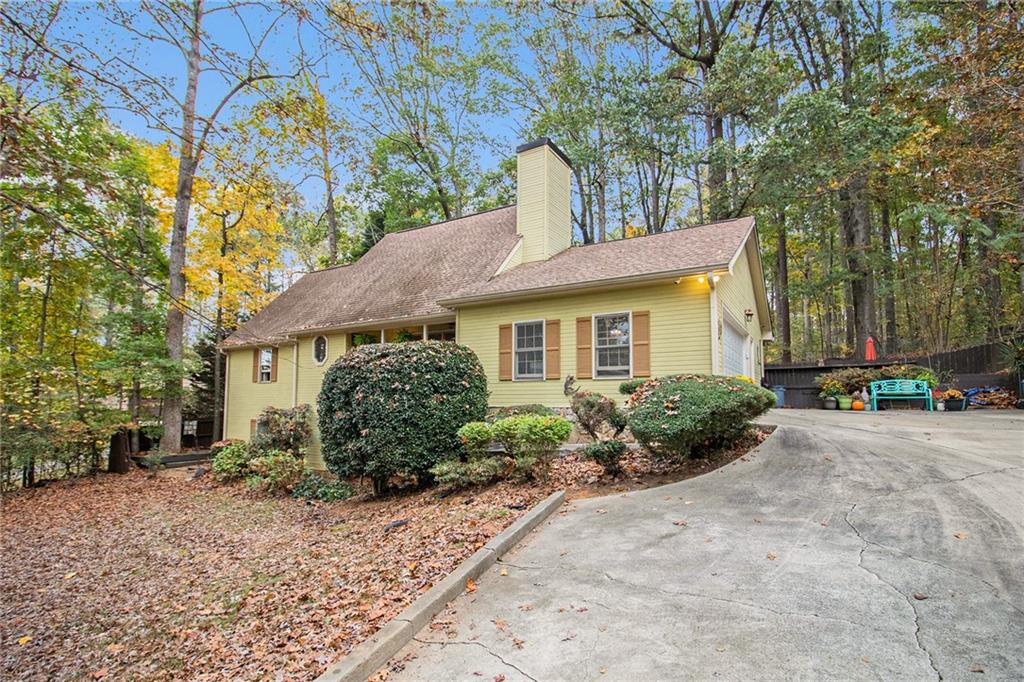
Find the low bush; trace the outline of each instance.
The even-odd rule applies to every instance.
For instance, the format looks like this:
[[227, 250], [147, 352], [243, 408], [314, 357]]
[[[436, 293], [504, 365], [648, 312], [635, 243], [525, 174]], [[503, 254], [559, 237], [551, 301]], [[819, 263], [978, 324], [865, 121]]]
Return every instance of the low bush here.
[[572, 429], [571, 424], [564, 418], [555, 416], [519, 415], [497, 421], [492, 427], [493, 438], [503, 445], [508, 456], [515, 460], [515, 474], [524, 477], [535, 475], [545, 479], [550, 466], [550, 462], [560, 444], [568, 438]]
[[220, 451], [229, 446], [241, 443], [245, 443], [245, 441], [238, 439], [222, 439], [224, 440], [217, 441], [212, 444], [210, 448], [210, 454], [211, 458], [216, 458]]
[[474, 458], [468, 461], [454, 460], [445, 461], [434, 466], [431, 471], [437, 483], [446, 487], [462, 488], [477, 485], [483, 485], [504, 477], [514, 468], [509, 458], [498, 456]]
[[624, 430], [627, 424], [626, 417], [613, 400], [601, 394], [585, 390], [577, 390], [570, 395], [570, 405], [580, 428], [595, 440], [599, 440], [601, 436], [601, 431], [606, 425], [612, 427], [615, 438]]
[[296, 484], [292, 492], [293, 497], [301, 499], [307, 499], [331, 502], [344, 500], [352, 497], [354, 491], [350, 485], [343, 481], [326, 479], [315, 473], [309, 472]]
[[304, 466], [302, 460], [289, 452], [278, 450], [272, 450], [250, 460], [248, 466], [249, 473], [246, 477], [246, 482], [251, 488], [258, 489], [273, 493], [283, 493], [290, 492], [304, 475]]
[[476, 458], [486, 456], [489, 447], [494, 438], [492, 431], [491, 426], [485, 422], [471, 422], [462, 426], [457, 432], [457, 434], [463, 446], [470, 458]]
[[219, 449], [213, 458], [212, 469], [215, 477], [221, 481], [227, 481], [243, 478], [248, 472], [249, 463], [254, 456], [246, 442], [236, 441]]
[[689, 455], [694, 447], [726, 445], [743, 435], [749, 428], [751, 420], [767, 411], [776, 403], [772, 392], [755, 385], [729, 377], [697, 375], [680, 375], [659, 378], [649, 382], [630, 397], [632, 409], [629, 415], [629, 428], [638, 441], [656, 455], [666, 457], [680, 457]]
[[258, 416], [256, 433], [252, 439], [252, 447], [258, 451], [284, 450], [299, 455], [304, 454], [312, 438], [311, 408], [307, 403], [291, 408], [282, 408], [268, 407]]
[[613, 476], [621, 472], [621, 457], [626, 453], [626, 444], [617, 440], [608, 440], [587, 444], [583, 451], [584, 456], [590, 459], [597, 461], [603, 468], [606, 473]]
[[484, 420], [487, 407], [487, 381], [482, 367], [472, 349], [452, 342], [425, 341], [415, 343], [373, 344], [356, 347], [338, 359], [326, 372], [318, 400], [319, 423], [325, 463], [338, 477], [367, 476], [373, 480], [375, 493], [383, 493], [391, 476], [400, 474], [417, 476], [422, 482], [429, 480], [431, 468], [461, 448], [458, 429], [468, 422]]
[[853, 392], [869, 386], [871, 382], [889, 379], [909, 379], [926, 381], [930, 388], [936, 388], [940, 382], [939, 376], [931, 369], [917, 365], [898, 364], [879, 367], [862, 368], [858, 367], [851, 367], [835, 369], [817, 376], [814, 383], [823, 390], [826, 386], [842, 385], [843, 395], [848, 395]]
[[524, 404], [504, 407], [494, 408], [490, 410], [486, 419], [487, 423], [492, 423], [513, 416], [528, 414], [544, 416], [556, 416], [555, 410], [541, 404]]
[[620, 384], [618, 389], [620, 394], [628, 396], [632, 395], [639, 387], [646, 383], [647, 379], [640, 378], [638, 379], [633, 379], [625, 381]]

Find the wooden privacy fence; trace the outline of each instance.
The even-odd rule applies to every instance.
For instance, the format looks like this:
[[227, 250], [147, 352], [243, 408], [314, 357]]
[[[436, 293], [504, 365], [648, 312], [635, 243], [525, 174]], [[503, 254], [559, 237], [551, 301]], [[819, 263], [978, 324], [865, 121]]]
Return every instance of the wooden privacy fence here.
[[765, 379], [769, 386], [785, 386], [785, 407], [812, 408], [818, 406], [818, 388], [814, 383], [815, 377], [832, 369], [851, 367], [864, 368], [880, 367], [895, 364], [915, 364], [930, 368], [945, 379], [948, 374], [951, 378], [946, 382], [963, 388], [1000, 385], [1014, 388], [1013, 377], [1001, 372], [999, 343], [989, 343], [962, 349], [922, 356], [892, 358], [869, 362], [853, 360], [835, 359], [817, 363], [769, 364], [765, 366]]

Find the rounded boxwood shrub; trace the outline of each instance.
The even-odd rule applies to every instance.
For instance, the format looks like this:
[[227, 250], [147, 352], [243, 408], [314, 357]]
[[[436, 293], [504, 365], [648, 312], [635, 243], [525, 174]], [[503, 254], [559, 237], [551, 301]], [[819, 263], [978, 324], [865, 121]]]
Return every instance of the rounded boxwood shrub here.
[[465, 346], [449, 342], [424, 341], [398, 344], [370, 344], [356, 347], [338, 359], [326, 372], [318, 400], [318, 415], [324, 461], [330, 470], [340, 477], [367, 476], [373, 480], [376, 493], [383, 492], [390, 476], [401, 473], [429, 478], [430, 468], [462, 448], [457, 432], [465, 423], [483, 420], [488, 406], [486, 376], [475, 353]]
[[659, 378], [648, 382], [637, 390], [630, 399], [632, 409], [629, 415], [629, 428], [638, 441], [656, 455], [670, 457], [688, 456], [695, 446], [705, 445], [713, 447], [730, 443], [741, 436], [749, 429], [750, 421], [775, 405], [775, 398], [772, 392], [747, 382], [730, 377], [698, 375], [678, 375]]
[[621, 472], [621, 458], [625, 453], [627, 448], [624, 442], [616, 440], [606, 440], [587, 444], [583, 451], [584, 456], [594, 460], [602, 466], [605, 472], [610, 475], [616, 475]]
[[255, 456], [249, 445], [242, 441], [236, 441], [219, 448], [213, 459], [212, 468], [214, 475], [219, 481], [228, 481], [241, 478], [248, 472], [249, 463]]
[[551, 461], [557, 451], [558, 446], [570, 436], [572, 428], [571, 424], [567, 419], [556, 416], [545, 416], [524, 414], [510, 417], [495, 422], [491, 429], [495, 440], [502, 444], [508, 456], [512, 458], [515, 464], [514, 474], [523, 478], [535, 475], [543, 479], [547, 477]]

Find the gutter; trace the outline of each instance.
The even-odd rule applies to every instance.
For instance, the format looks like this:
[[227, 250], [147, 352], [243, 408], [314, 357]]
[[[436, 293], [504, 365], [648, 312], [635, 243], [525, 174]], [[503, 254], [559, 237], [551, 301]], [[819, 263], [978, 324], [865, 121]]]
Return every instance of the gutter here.
[[610, 286], [623, 286], [677, 278], [685, 276], [705, 274], [712, 270], [727, 270], [729, 263], [722, 263], [709, 266], [705, 265], [683, 269], [665, 271], [640, 275], [633, 275], [568, 284], [475, 295], [439, 300], [438, 304], [449, 308], [462, 305], [481, 303], [503, 299], [550, 295], [564, 292]]
[[391, 328], [396, 325], [407, 326], [417, 326], [437, 322], [451, 321], [452, 313], [443, 313], [438, 315], [420, 316], [362, 321], [340, 325], [294, 330], [277, 337], [270, 337], [252, 342], [231, 345], [223, 347], [224, 352], [249, 348], [297, 344], [300, 337], [306, 336], [348, 331], [361, 331], [365, 330], [378, 331], [383, 327]]

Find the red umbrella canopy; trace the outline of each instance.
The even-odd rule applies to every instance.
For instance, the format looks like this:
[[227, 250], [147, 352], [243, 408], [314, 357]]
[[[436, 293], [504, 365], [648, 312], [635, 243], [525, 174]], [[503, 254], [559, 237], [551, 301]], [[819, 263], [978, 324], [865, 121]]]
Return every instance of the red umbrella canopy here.
[[876, 345], [873, 337], [869, 335], [867, 338], [865, 346], [865, 360], [869, 361], [873, 361], [877, 359]]

